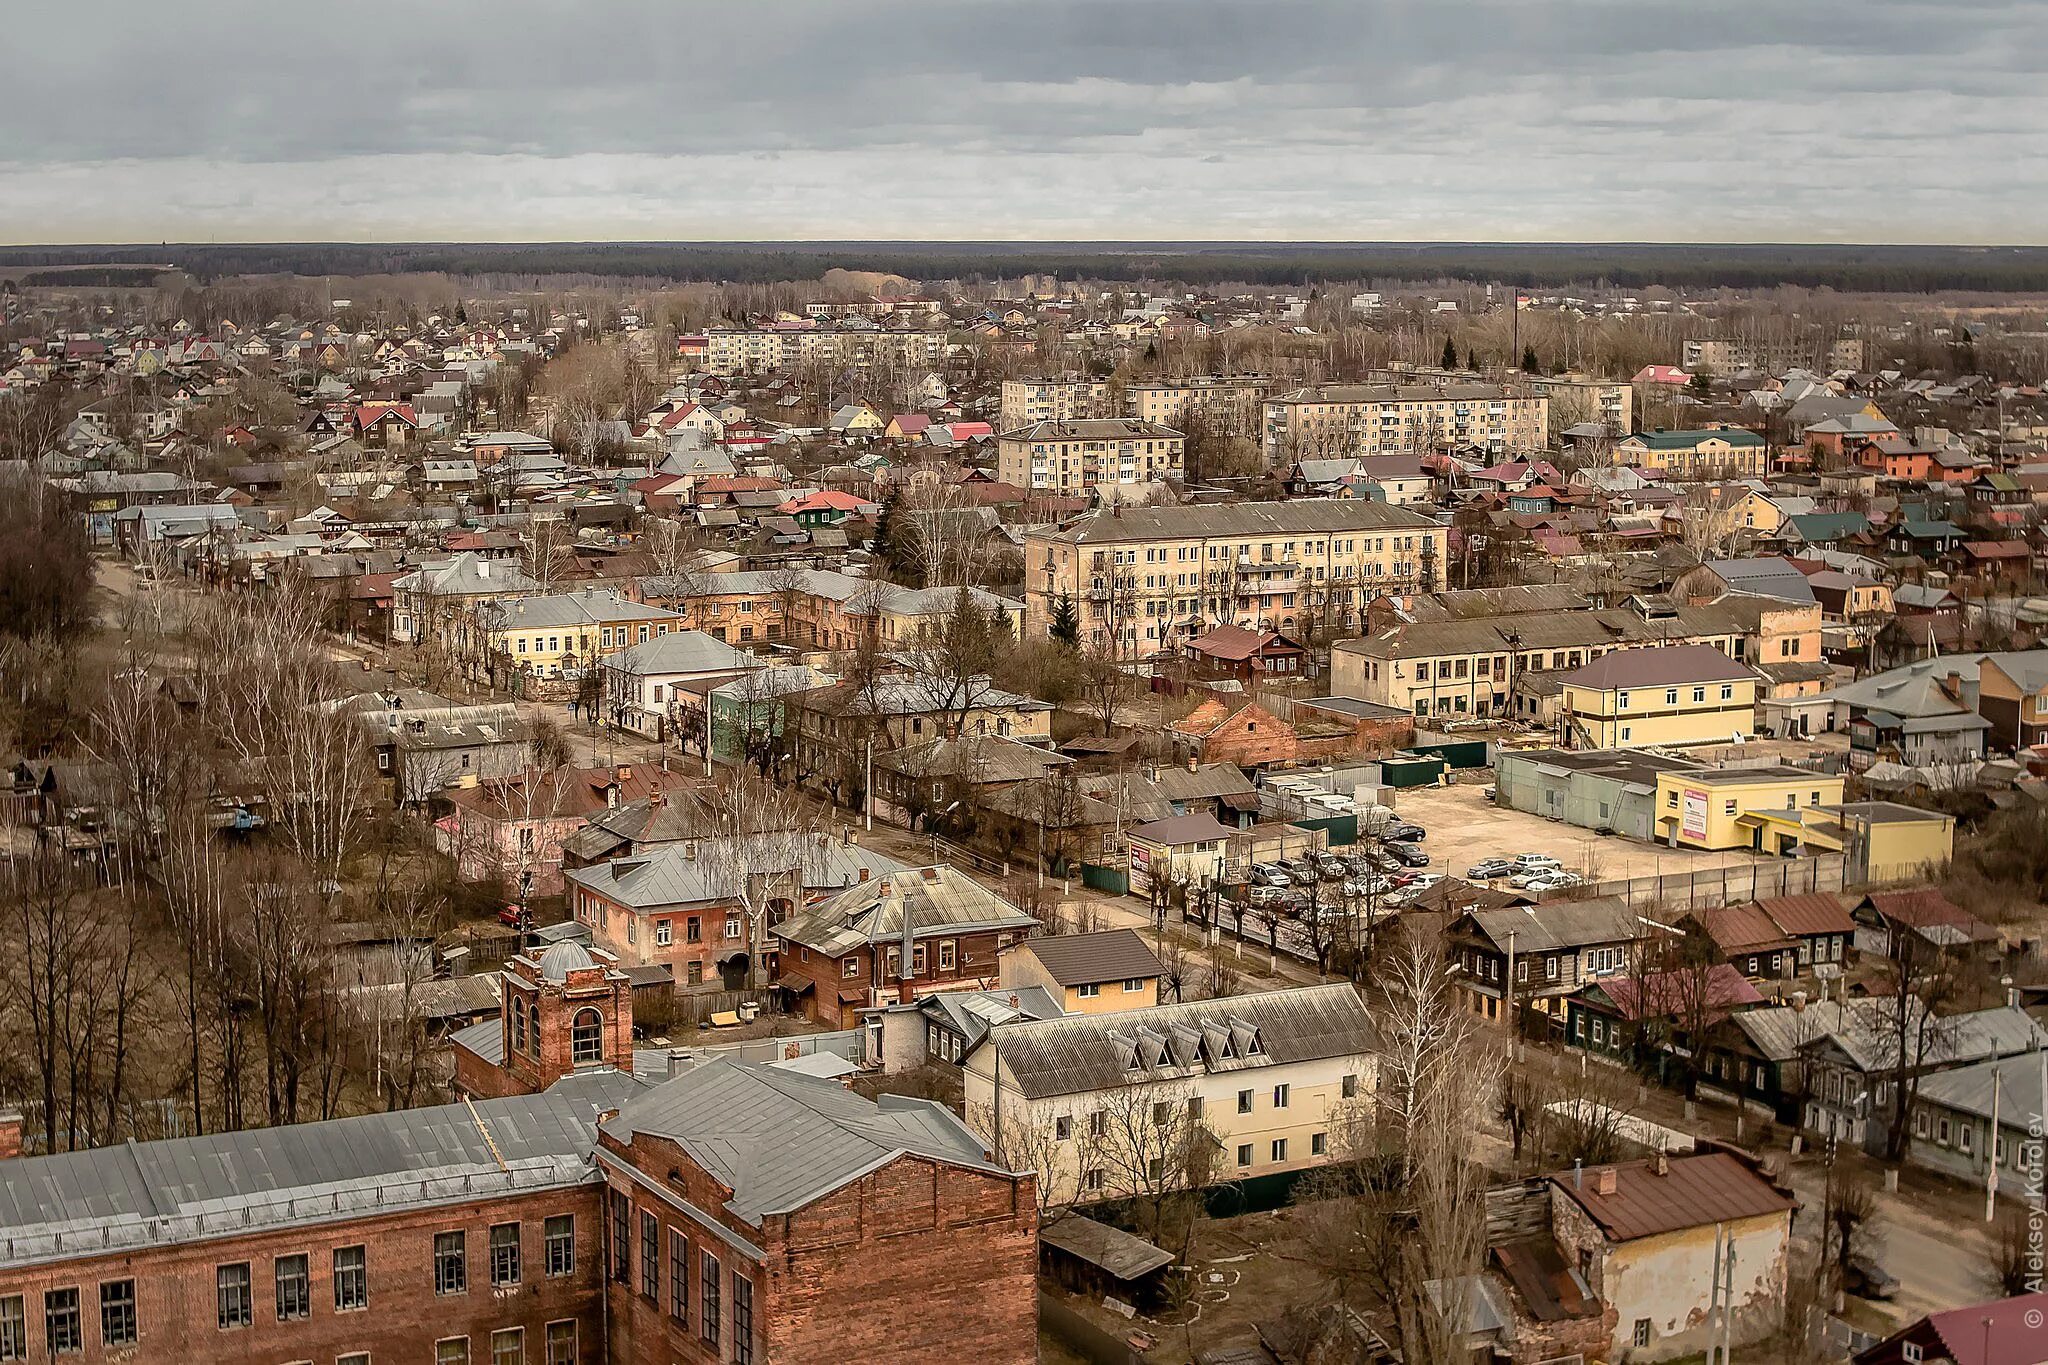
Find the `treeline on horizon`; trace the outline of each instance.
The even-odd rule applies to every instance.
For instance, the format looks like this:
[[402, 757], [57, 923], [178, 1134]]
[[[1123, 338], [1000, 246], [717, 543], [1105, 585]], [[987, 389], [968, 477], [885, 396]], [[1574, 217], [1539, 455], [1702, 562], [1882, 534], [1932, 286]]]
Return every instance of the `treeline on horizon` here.
[[[1171, 281], [1193, 285], [1309, 286], [1346, 281], [1499, 283], [1547, 290], [1599, 283], [1619, 288], [1754, 289], [1790, 286], [1876, 293], [2048, 292], [2048, 248], [1854, 245], [1166, 243], [294, 243], [0, 248], [0, 267], [173, 264], [201, 281], [247, 275], [352, 276], [433, 272], [455, 275], [584, 275], [690, 282], [757, 283], [816, 278], [830, 267], [980, 284], [1032, 274], [1109, 282]], [[36, 282], [82, 284], [82, 279], [50, 276]]]

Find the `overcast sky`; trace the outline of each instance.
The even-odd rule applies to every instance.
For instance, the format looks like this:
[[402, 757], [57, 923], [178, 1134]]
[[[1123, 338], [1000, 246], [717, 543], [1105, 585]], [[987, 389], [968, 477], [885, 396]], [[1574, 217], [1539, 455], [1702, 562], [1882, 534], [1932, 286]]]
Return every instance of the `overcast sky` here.
[[351, 0], [339, 5], [71, 0], [6, 5], [0, 32], [16, 55], [0, 88], [0, 237], [12, 242], [403, 239], [1325, 239], [2048, 242], [2048, 2], [1841, 0], [650, 0]]

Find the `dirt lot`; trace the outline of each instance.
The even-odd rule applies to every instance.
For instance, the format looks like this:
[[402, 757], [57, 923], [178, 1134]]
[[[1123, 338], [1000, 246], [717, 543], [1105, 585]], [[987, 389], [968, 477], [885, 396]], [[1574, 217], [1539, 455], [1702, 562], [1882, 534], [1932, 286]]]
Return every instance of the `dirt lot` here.
[[1433, 858], [1432, 870], [1458, 875], [1485, 857], [1536, 853], [1554, 856], [1566, 867], [1594, 881], [1674, 874], [1768, 860], [1746, 850], [1711, 852], [1672, 848], [1613, 836], [1599, 836], [1585, 829], [1492, 804], [1482, 796], [1482, 786], [1462, 784], [1444, 788], [1418, 788], [1399, 792], [1394, 806], [1401, 817], [1419, 824], [1430, 833], [1425, 845]]

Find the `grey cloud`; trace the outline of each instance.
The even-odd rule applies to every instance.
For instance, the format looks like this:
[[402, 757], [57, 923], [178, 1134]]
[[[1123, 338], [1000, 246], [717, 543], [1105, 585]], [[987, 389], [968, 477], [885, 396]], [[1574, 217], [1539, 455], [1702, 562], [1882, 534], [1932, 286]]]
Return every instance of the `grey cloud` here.
[[0, 89], [0, 230], [15, 240], [264, 236], [1460, 236], [2019, 240], [2037, 237], [2048, 181], [2029, 144], [2048, 123], [2048, 3], [1731, 0], [983, 0], [513, 0], [425, 5], [375, 0], [316, 10], [224, 0], [185, 6], [174, 24], [141, 0], [108, 0], [10, 13], [9, 45], [31, 55]]

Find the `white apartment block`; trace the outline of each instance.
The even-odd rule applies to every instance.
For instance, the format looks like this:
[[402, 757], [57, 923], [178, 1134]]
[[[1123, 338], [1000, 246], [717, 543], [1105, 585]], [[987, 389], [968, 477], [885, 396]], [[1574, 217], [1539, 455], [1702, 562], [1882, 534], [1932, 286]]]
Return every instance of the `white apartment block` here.
[[714, 374], [731, 375], [793, 369], [810, 362], [860, 366], [889, 365], [928, 367], [942, 363], [947, 349], [943, 331], [832, 330], [794, 327], [756, 330], [714, 329], [706, 333], [704, 368]]
[[998, 439], [998, 478], [1041, 495], [1077, 496], [1102, 485], [1138, 485], [1180, 478], [1184, 471], [1184, 437], [1176, 430], [1129, 418], [1101, 418], [1070, 421], [1044, 421], [1004, 432]]
[[1548, 398], [1514, 394], [1496, 385], [1451, 383], [1443, 385], [1330, 385], [1297, 390], [1266, 400], [1261, 445], [1269, 468], [1307, 459], [1474, 450], [1495, 458], [1546, 448], [1548, 441]]

